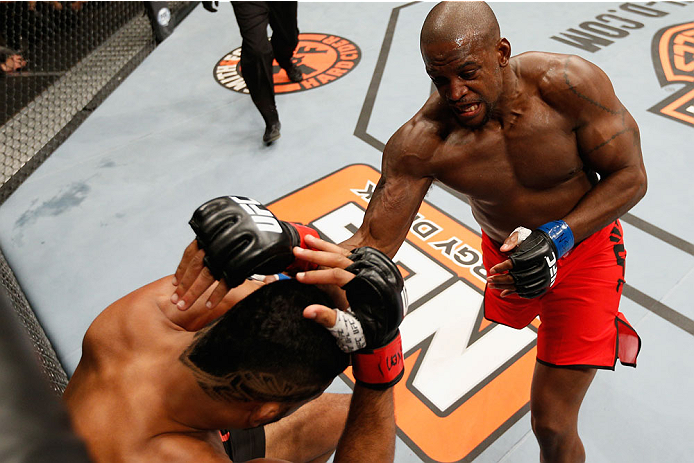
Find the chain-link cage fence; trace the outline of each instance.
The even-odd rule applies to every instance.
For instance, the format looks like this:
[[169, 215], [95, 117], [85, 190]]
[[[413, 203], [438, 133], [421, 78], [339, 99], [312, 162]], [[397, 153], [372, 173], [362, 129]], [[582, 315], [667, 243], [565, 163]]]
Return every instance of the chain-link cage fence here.
[[[194, 7], [198, 2], [17, 1], [0, 3], [0, 204], [56, 149], [119, 84]], [[15, 310], [29, 333], [53, 389], [60, 394], [67, 384], [67, 377], [56, 355], [4, 258], [0, 252], [0, 272], [3, 284], [11, 295]], [[162, 29], [162, 18], [167, 24]]]
[[15, 313], [28, 334], [41, 365], [53, 391], [58, 395], [62, 395], [68, 381], [67, 375], [59, 361], [53, 348], [30, 306], [1, 251], [0, 253], [0, 272], [1, 282], [10, 299]]
[[[26, 2], [0, 2], [0, 126], [0, 164], [0, 204], [32, 173], [117, 86], [156, 47], [156, 36], [147, 13], [147, 4], [156, 2], [83, 2], [32, 1]], [[173, 25], [196, 5], [191, 2], [168, 2]]]

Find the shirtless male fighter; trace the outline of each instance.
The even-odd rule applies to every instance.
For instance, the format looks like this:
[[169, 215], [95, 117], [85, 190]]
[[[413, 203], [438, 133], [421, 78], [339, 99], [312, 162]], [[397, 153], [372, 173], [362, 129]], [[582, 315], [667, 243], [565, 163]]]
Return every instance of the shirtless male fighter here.
[[[383, 152], [382, 174], [358, 232], [342, 244], [346, 249], [370, 245], [393, 257], [405, 239], [425, 194], [435, 179], [466, 196], [482, 231], [483, 260], [488, 276], [484, 302], [485, 316], [490, 320], [521, 329], [539, 315], [542, 323], [538, 329], [537, 358], [531, 389], [531, 422], [540, 447], [540, 461], [585, 461], [585, 452], [577, 431], [578, 411], [598, 368], [613, 369], [618, 357], [623, 364], [635, 365], [641, 340], [617, 308], [624, 282], [625, 254], [619, 217], [637, 203], [646, 192], [646, 175], [641, 154], [639, 132], [634, 119], [619, 101], [605, 72], [578, 56], [531, 52], [512, 57], [509, 41], [500, 37], [499, 25], [490, 7], [482, 2], [457, 2], [437, 4], [427, 16], [421, 32], [421, 50], [426, 70], [437, 89], [420, 110], [391, 137]], [[180, 281], [172, 300], [184, 309], [199, 295], [198, 282]], [[221, 295], [213, 293], [210, 302], [214, 307]]]
[[[392, 387], [402, 376], [402, 361], [393, 364], [392, 358], [402, 359], [398, 326], [406, 310], [402, 277], [392, 261], [376, 249], [363, 248], [346, 257], [337, 246], [313, 239], [313, 250], [302, 253], [302, 261], [324, 266], [323, 270], [302, 272], [297, 279], [264, 283], [245, 279], [255, 274], [280, 272], [295, 260], [292, 247], [305, 244], [303, 234], [314, 231], [277, 220], [265, 207], [247, 198], [229, 197], [215, 199], [198, 208], [191, 221], [197, 237], [189, 248], [201, 247], [205, 265], [231, 288], [212, 310], [203, 303], [213, 291], [213, 285], [185, 312], [169, 301], [175, 288], [171, 275], [153, 282], [116, 301], [97, 317], [85, 334], [82, 358], [63, 395], [74, 427], [95, 462], [145, 462], [282, 461], [326, 461], [337, 447], [334, 462], [393, 462], [395, 435]], [[347, 352], [351, 352], [356, 383], [347, 415], [349, 394], [321, 394], [349, 363]], [[349, 314], [336, 310], [332, 299], [316, 285], [339, 285], [351, 307]], [[360, 327], [352, 338], [340, 333], [346, 318]], [[185, 264], [190, 253], [185, 253], [181, 264]]]
[[586, 458], [577, 430], [578, 409], [598, 368], [613, 369], [618, 357], [623, 364], [635, 366], [640, 340], [618, 309], [624, 278], [625, 252], [618, 218], [637, 203], [646, 192], [646, 175], [641, 153], [639, 131], [634, 119], [619, 101], [606, 74], [595, 65], [577, 56], [531, 52], [512, 57], [509, 41], [500, 37], [499, 25], [490, 7], [481, 1], [437, 4], [428, 15], [421, 30], [420, 45], [425, 67], [437, 90], [417, 113], [391, 137], [383, 153], [381, 177], [358, 232], [342, 245], [347, 247], [374, 246], [392, 257], [401, 245], [429, 187], [436, 180], [465, 195], [482, 230], [483, 261], [488, 274], [484, 305], [486, 319], [520, 329], [540, 315], [537, 358], [531, 389], [531, 424], [540, 446], [541, 461], [579, 462]]

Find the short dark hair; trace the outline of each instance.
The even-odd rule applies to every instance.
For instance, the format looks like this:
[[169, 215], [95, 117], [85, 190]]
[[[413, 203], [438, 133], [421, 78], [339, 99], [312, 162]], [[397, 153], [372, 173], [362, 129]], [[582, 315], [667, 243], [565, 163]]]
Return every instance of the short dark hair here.
[[294, 280], [284, 280], [267, 284], [240, 301], [224, 315], [197, 333], [193, 342], [181, 355], [180, 360], [193, 370], [198, 382], [208, 395], [221, 400], [296, 402], [309, 399], [321, 393], [348, 365], [349, 357], [339, 349], [333, 336], [316, 322], [303, 317], [304, 308], [312, 304], [333, 305], [330, 297], [315, 286], [302, 284]]

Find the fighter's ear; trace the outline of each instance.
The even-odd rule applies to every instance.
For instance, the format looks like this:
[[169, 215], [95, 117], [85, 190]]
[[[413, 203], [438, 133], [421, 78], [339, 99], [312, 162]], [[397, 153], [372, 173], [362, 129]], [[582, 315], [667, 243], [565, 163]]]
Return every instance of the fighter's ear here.
[[250, 415], [249, 420], [251, 427], [257, 427], [272, 422], [278, 418], [283, 409], [280, 403], [276, 402], [264, 402], [259, 404], [256, 408], [254, 408]]
[[504, 67], [508, 65], [511, 54], [511, 46], [509, 41], [505, 38], [501, 38], [497, 45], [498, 58], [500, 66]]

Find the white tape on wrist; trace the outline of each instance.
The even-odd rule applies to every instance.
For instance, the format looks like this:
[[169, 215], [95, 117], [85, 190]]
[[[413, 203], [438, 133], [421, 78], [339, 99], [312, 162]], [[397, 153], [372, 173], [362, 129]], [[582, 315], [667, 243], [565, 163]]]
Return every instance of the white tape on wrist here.
[[364, 336], [362, 327], [360, 322], [348, 308], [347, 311], [338, 310], [336, 323], [333, 327], [328, 329], [335, 338], [340, 349], [346, 353], [351, 353], [366, 347], [366, 342]]
[[519, 244], [523, 242], [532, 232], [530, 229], [520, 226], [522, 227], [518, 227], [510, 234], [517, 233], [518, 233], [518, 240], [517, 244]]
[[408, 294], [405, 286], [403, 286], [403, 288], [401, 292], [401, 296], [403, 307], [403, 318], [407, 315], [409, 308]]

